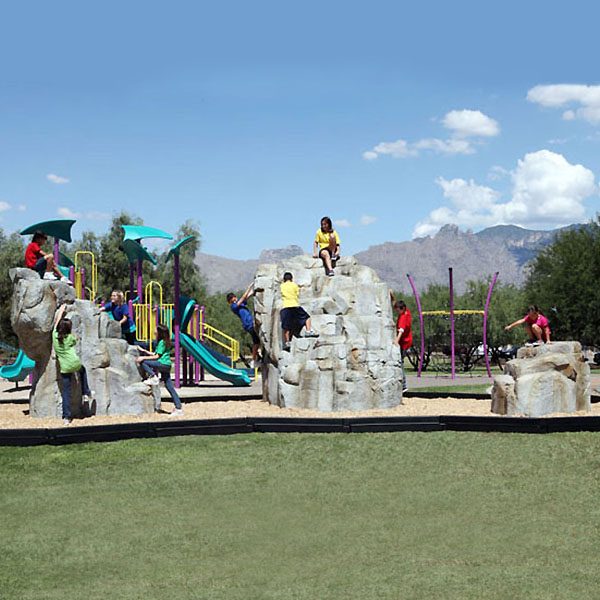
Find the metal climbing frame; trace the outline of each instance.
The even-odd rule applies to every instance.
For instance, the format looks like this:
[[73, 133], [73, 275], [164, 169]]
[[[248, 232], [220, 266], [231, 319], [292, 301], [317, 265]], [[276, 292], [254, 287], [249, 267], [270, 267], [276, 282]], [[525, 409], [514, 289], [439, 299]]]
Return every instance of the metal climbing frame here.
[[500, 272], [496, 272], [493, 276], [489, 286], [485, 304], [483, 311], [471, 310], [454, 310], [453, 268], [452, 267], [449, 268], [449, 311], [423, 311], [420, 299], [413, 277], [407, 273], [407, 277], [415, 298], [419, 318], [420, 336], [420, 350], [417, 376], [420, 377], [422, 371], [425, 352], [425, 336], [424, 315], [449, 315], [450, 316], [451, 379], [456, 379], [455, 348], [455, 316], [461, 314], [483, 314], [482, 336], [483, 342], [483, 351], [488, 377], [492, 377], [490, 363], [488, 354], [487, 335], [487, 327], [490, 303], [493, 291]]

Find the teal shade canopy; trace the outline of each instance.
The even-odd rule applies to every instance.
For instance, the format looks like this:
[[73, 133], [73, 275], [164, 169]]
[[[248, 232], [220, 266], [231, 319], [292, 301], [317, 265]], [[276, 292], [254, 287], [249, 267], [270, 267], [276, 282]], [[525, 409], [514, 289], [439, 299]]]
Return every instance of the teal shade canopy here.
[[74, 263], [68, 256], [61, 252], [59, 252], [59, 266], [70, 267], [75, 267]]
[[164, 231], [156, 228], [139, 225], [122, 225], [125, 235], [124, 240], [140, 240], [146, 238], [158, 238], [172, 240], [174, 236]]
[[55, 220], [37, 223], [26, 228], [19, 233], [22, 235], [27, 235], [39, 232], [45, 233], [49, 237], [54, 237], [69, 243], [72, 241], [71, 233], [71, 229], [76, 220], [66, 219], [68, 220]]
[[195, 235], [190, 235], [185, 237], [174, 245], [169, 251], [167, 258], [167, 260], [171, 258], [170, 256], [179, 255], [181, 248], [191, 241], [195, 240]]
[[146, 260], [150, 262], [154, 265], [158, 264], [156, 260], [139, 242], [131, 239], [127, 239], [122, 243], [121, 247], [127, 256], [129, 263], [134, 263], [139, 260]]

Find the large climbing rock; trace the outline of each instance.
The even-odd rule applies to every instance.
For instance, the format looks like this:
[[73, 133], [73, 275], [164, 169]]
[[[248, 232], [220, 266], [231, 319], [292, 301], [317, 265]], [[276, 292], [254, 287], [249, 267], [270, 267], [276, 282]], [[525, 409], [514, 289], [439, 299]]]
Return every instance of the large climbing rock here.
[[[353, 257], [344, 257], [338, 262], [334, 277], [326, 277], [321, 261], [307, 256], [298, 256], [285, 261], [283, 265], [265, 264], [259, 266], [255, 279], [255, 322], [264, 351], [263, 382], [263, 397], [272, 404], [284, 407], [309, 408], [324, 411], [357, 410], [394, 407], [402, 403], [400, 355], [398, 347], [393, 344], [395, 330], [388, 288], [370, 268], [359, 265]], [[281, 305], [280, 284], [285, 271], [290, 271], [300, 288], [300, 303], [311, 315], [313, 328], [321, 334], [319, 338], [293, 338], [290, 352], [282, 350], [282, 334], [279, 315]]]
[[514, 416], [537, 417], [553, 413], [589, 412], [591, 408], [590, 368], [583, 355], [579, 342], [553, 342], [537, 346], [528, 345], [518, 350], [517, 358], [506, 363], [503, 375], [495, 377], [492, 393], [492, 412]]
[[11, 312], [11, 324], [25, 353], [37, 363], [34, 372], [34, 383], [30, 396], [30, 414], [35, 417], [61, 417], [62, 404], [59, 383], [59, 370], [52, 346], [52, 329], [55, 313], [60, 305], [67, 304], [65, 316], [73, 321], [73, 334], [78, 338], [77, 351], [87, 372], [90, 388], [95, 391], [96, 401], [95, 406], [82, 407], [79, 380], [74, 378], [72, 398], [73, 416], [80, 416], [85, 408], [96, 414], [110, 415], [151, 413], [160, 402], [159, 389], [143, 382], [135, 361], [138, 352], [122, 340], [119, 324], [111, 320], [91, 302], [76, 299], [73, 289], [66, 283], [42, 280], [33, 270], [17, 268], [9, 271], [14, 288]]

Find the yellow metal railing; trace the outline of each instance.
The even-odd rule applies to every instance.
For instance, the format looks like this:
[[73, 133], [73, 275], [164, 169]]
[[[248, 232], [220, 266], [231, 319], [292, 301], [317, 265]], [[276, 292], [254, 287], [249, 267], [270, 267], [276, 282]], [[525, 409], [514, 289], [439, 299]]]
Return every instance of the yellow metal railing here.
[[240, 358], [240, 353], [239, 342], [232, 337], [206, 323], [203, 323], [203, 339], [209, 340], [225, 350], [228, 353], [231, 360], [231, 366], [234, 366], [236, 361]]
[[[478, 310], [464, 309], [462, 310], [454, 310], [454, 315], [484, 315], [484, 310]], [[425, 316], [448, 316], [451, 314], [450, 311], [438, 310], [433, 311], [424, 311], [421, 313]]]
[[[89, 292], [89, 300], [94, 301], [97, 293], [97, 265], [95, 255], [89, 251], [77, 251], [75, 254], [75, 265], [76, 277], [75, 286], [77, 294], [79, 298], [84, 298], [86, 289]], [[82, 271], [85, 267], [83, 263], [84, 257], [89, 257], [89, 269], [85, 270], [89, 277], [86, 281], [89, 285], [83, 289], [82, 280]]]

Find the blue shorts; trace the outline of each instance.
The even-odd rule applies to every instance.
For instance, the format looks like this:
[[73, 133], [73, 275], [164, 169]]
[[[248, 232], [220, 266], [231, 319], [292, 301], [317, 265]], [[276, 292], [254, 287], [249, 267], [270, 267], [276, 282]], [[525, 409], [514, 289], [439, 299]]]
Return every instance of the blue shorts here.
[[299, 332], [305, 325], [310, 316], [302, 307], [298, 306], [296, 307], [282, 308], [280, 314], [281, 323], [282, 329], [286, 331]]
[[47, 259], [42, 257], [37, 260], [35, 264], [34, 269], [39, 274], [41, 278], [43, 278], [47, 268]]

